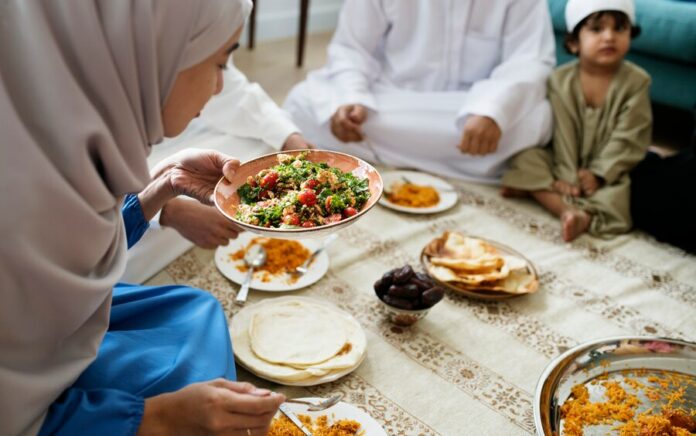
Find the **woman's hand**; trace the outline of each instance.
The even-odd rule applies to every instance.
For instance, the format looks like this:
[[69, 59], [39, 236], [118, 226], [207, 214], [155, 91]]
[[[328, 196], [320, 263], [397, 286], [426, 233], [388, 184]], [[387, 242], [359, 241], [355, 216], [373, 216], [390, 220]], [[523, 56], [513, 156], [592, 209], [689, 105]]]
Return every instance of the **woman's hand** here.
[[285, 398], [282, 394], [274, 393], [264, 389], [258, 389], [248, 383], [232, 382], [223, 378], [212, 381], [192, 384], [176, 392], [163, 394], [147, 399], [142, 421], [137, 435], [144, 436], [163, 434], [210, 435], [253, 436], [266, 436], [272, 419]]
[[239, 161], [213, 150], [186, 149], [173, 155], [159, 163], [152, 171], [152, 181], [138, 196], [146, 220], [150, 220], [168, 201], [179, 195], [185, 195], [198, 200], [204, 204], [213, 204], [212, 195], [216, 184], [222, 175], [230, 180], [239, 166]]
[[309, 149], [315, 149], [316, 147], [312, 144], [306, 141], [304, 137], [298, 133], [294, 133], [289, 135], [284, 144], [281, 151], [287, 151]]
[[179, 198], [175, 198], [166, 203], [162, 210], [160, 217], [160, 225], [173, 228], [184, 237], [200, 247], [208, 249], [212, 249], [221, 246], [227, 245], [230, 239], [236, 239], [241, 230], [221, 214], [215, 207], [207, 206], [197, 202]]
[[460, 150], [464, 153], [475, 155], [486, 155], [496, 151], [502, 134], [501, 130], [498, 125], [492, 118], [484, 116], [473, 115], [467, 118], [463, 131], [462, 139], [459, 145]]
[[362, 124], [366, 121], [368, 112], [366, 107], [358, 104], [341, 105], [330, 120], [330, 127], [333, 134], [336, 138], [343, 142], [358, 142], [363, 140]]
[[212, 194], [215, 186], [222, 175], [231, 180], [232, 177], [240, 164], [238, 160], [213, 150], [205, 150], [187, 149], [173, 155], [159, 164], [153, 171], [153, 177], [166, 176], [171, 186], [174, 195], [185, 195], [196, 199], [205, 204], [213, 204]]

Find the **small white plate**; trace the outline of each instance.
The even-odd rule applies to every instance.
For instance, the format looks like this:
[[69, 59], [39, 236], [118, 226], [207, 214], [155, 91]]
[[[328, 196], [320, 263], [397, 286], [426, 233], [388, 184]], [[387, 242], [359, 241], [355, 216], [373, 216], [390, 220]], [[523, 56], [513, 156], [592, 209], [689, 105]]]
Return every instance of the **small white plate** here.
[[[326, 273], [329, 267], [329, 259], [325, 249], [308, 267], [308, 271], [295, 282], [290, 282], [290, 276], [286, 273], [275, 276], [270, 276], [270, 280], [266, 282], [261, 280], [261, 273], [254, 273], [250, 287], [255, 290], [273, 292], [283, 292], [297, 290], [308, 286], [320, 280]], [[238, 238], [230, 241], [229, 245], [218, 247], [215, 254], [215, 263], [222, 274], [234, 283], [241, 285], [245, 279], [246, 273], [241, 271], [236, 267], [245, 265], [243, 260], [232, 260], [230, 255], [246, 247], [251, 240], [260, 236], [249, 232], [240, 233]], [[321, 247], [322, 240], [297, 240], [311, 252]]]
[[[383, 206], [397, 211], [414, 214], [430, 214], [442, 212], [455, 206], [458, 200], [458, 194], [453, 186], [444, 180], [426, 173], [411, 171], [389, 171], [382, 174], [385, 194], [380, 198], [379, 203]], [[399, 182], [404, 183], [404, 177], [414, 184], [434, 187], [438, 192], [440, 200], [436, 205], [429, 207], [408, 207], [392, 203], [387, 199], [386, 192], [391, 190], [393, 184]]]
[[[344, 419], [358, 421], [361, 425], [362, 436], [386, 436], [386, 433], [381, 425], [367, 413], [352, 404], [341, 401], [330, 408], [316, 412], [311, 412], [307, 410], [308, 406], [294, 403], [284, 403], [286, 407], [296, 414], [308, 415], [314, 420], [321, 416], [326, 415], [329, 420], [329, 424]], [[310, 397], [299, 399], [314, 402], [318, 402], [324, 400], [321, 398]], [[276, 417], [282, 416], [280, 412], [277, 412]]]
[[[246, 306], [234, 315], [229, 326], [229, 331], [235, 356], [235, 363], [239, 365], [258, 377], [281, 385], [307, 387], [332, 382], [352, 372], [360, 366], [366, 357], [366, 345], [367, 341], [364, 336], [364, 332], [358, 321], [351, 315], [332, 304], [325, 301], [314, 298], [298, 296], [285, 296], [266, 299], [254, 304]], [[260, 373], [248, 362], [244, 361], [243, 357], [239, 355], [240, 347], [246, 343], [240, 340], [239, 335], [246, 334], [253, 315], [255, 312], [269, 308], [276, 304], [295, 300], [308, 302], [325, 306], [327, 311], [345, 319], [352, 323], [362, 331], [364, 347], [359, 361], [353, 366], [339, 370], [332, 371], [322, 376], [311, 377], [297, 381], [289, 381], [277, 379]]]

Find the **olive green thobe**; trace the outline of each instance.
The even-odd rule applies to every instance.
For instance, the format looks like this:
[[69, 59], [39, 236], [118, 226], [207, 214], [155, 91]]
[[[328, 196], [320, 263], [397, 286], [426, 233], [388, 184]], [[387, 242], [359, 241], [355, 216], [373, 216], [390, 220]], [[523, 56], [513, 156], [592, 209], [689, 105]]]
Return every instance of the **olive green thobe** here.
[[579, 65], [577, 61], [557, 68], [549, 79], [548, 88], [549, 98], [553, 109], [554, 125], [553, 141], [549, 146], [524, 150], [511, 159], [509, 168], [501, 181], [504, 186], [530, 191], [551, 190], [554, 180], [563, 180], [578, 186], [578, 169], [586, 168], [604, 180], [604, 185], [589, 197], [563, 198], [568, 202], [593, 215], [589, 233], [598, 236], [605, 236], [629, 231], [632, 225], [630, 213], [630, 183], [629, 172], [644, 156], [651, 139], [652, 118], [649, 95], [650, 78], [648, 74], [632, 63], [624, 61], [613, 79], [603, 103], [600, 107], [594, 108], [586, 105], [579, 80]]

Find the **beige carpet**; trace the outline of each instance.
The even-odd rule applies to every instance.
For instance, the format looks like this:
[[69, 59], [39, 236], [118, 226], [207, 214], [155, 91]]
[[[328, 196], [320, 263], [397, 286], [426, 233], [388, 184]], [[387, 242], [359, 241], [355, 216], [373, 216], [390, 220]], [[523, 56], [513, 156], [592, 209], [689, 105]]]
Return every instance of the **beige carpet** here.
[[[351, 375], [327, 385], [308, 388], [285, 388], [259, 379], [240, 369], [239, 378], [295, 396], [322, 396], [342, 391], [346, 400], [366, 410], [385, 427], [387, 434], [498, 435], [529, 434], [533, 432], [533, 395], [538, 376], [552, 358], [568, 348], [588, 340], [615, 335], [654, 335], [695, 340], [696, 332], [696, 258], [637, 232], [605, 242], [585, 235], [570, 245], [561, 241], [558, 221], [530, 201], [501, 199], [494, 188], [456, 182], [461, 201], [454, 209], [439, 215], [425, 217], [399, 214], [378, 206], [355, 225], [344, 230], [329, 250], [331, 266], [328, 274], [311, 288], [294, 293], [330, 301], [355, 316], [368, 334], [367, 360]], [[536, 294], [500, 303], [483, 303], [450, 294], [412, 329], [389, 325], [372, 290], [372, 284], [385, 270], [408, 263], [417, 266], [421, 249], [430, 240], [450, 228], [500, 241], [522, 252], [536, 264], [541, 276], [541, 288]], [[237, 309], [232, 302], [238, 287], [225, 279], [215, 268], [212, 251], [194, 249], [180, 257], [148, 283], [153, 284], [180, 283], [211, 291], [219, 300], [231, 319]], [[251, 291], [250, 302], [279, 295]]]

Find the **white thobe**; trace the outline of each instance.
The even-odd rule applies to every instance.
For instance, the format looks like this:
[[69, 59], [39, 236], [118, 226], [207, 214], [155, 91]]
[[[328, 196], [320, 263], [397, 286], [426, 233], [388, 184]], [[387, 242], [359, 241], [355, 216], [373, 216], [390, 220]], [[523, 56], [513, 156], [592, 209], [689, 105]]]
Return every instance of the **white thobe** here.
[[[414, 167], [448, 176], [485, 182], [497, 182], [502, 174], [507, 158], [523, 149], [549, 141], [551, 133], [551, 109], [545, 97], [546, 81], [555, 63], [554, 41], [547, 3], [543, 0], [346, 0], [341, 13], [337, 30], [329, 46], [327, 65], [311, 74], [289, 94], [285, 106], [308, 140], [322, 147], [345, 151], [375, 161], [374, 156], [363, 143], [340, 143], [330, 132], [329, 119], [340, 105], [355, 103], [364, 105], [370, 109], [364, 132], [377, 151], [380, 159], [391, 165]], [[481, 157], [463, 154], [457, 149], [465, 121], [469, 115], [487, 116], [495, 120], [503, 134], [496, 153]]]
[[[249, 82], [245, 76], [230, 63], [228, 69], [224, 74], [224, 84], [222, 92], [211, 100], [201, 113], [200, 117], [192, 121], [183, 134], [153, 147], [148, 163], [151, 167], [163, 159], [185, 148], [213, 149], [233, 156], [243, 161], [281, 149], [288, 136], [300, 131], [290, 118], [264, 91], [258, 84]], [[123, 281], [140, 283], [156, 273], [191, 247], [193, 243], [180, 236], [173, 228], [160, 228], [158, 224], [159, 214], [151, 223], [151, 227], [138, 244], [129, 250], [129, 259]]]

